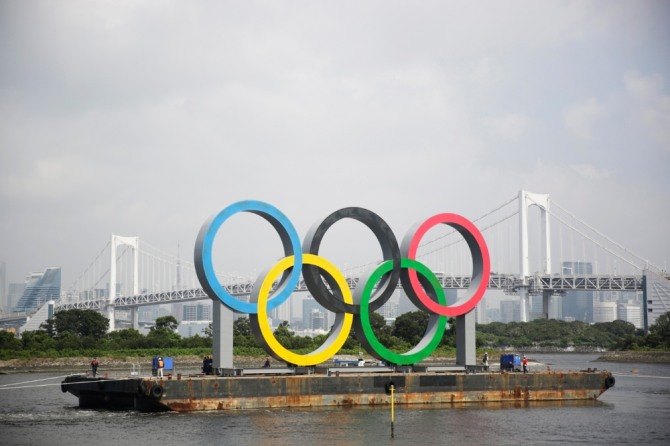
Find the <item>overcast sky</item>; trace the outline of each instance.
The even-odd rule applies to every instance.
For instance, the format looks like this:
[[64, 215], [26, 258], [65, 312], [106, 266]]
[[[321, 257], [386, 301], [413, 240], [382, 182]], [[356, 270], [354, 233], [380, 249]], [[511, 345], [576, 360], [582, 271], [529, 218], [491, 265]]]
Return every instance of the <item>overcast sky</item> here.
[[197, 232], [207, 217], [239, 199], [259, 199], [279, 207], [304, 235], [313, 222], [344, 206], [364, 206], [380, 214], [401, 238], [411, 223], [439, 212], [456, 212], [474, 219], [524, 190], [544, 194], [627, 248], [661, 266], [670, 259], [670, 3], [666, 1], [464, 1], [408, 2], [386, 1], [289, 2], [217, 1], [0, 1], [0, 260], [7, 263], [7, 282], [22, 282], [28, 272], [61, 265], [65, 289], [91, 262], [113, 234], [136, 236], [155, 246], [191, 258]]

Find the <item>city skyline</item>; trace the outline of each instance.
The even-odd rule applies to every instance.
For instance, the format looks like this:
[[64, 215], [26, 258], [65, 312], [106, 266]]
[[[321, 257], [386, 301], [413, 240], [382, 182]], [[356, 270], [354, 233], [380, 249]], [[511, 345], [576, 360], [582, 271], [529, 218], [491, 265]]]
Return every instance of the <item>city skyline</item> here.
[[[530, 320], [546, 317], [566, 321], [576, 320], [587, 323], [609, 322], [619, 319], [634, 324], [636, 328], [644, 328], [642, 292], [617, 292], [569, 291], [552, 295], [549, 304], [549, 314], [543, 314], [542, 295], [533, 297], [530, 302]], [[275, 328], [284, 320], [300, 335], [313, 336], [327, 332], [334, 314], [325, 309], [306, 291], [294, 292], [288, 302], [269, 312], [270, 326]], [[211, 322], [211, 300], [142, 306], [138, 308], [138, 321], [145, 324], [160, 316], [172, 314], [180, 324], [180, 334], [190, 337], [206, 328], [201, 322], [206, 321]], [[23, 304], [21, 311], [32, 312], [49, 300], [58, 300], [57, 296], [60, 289], [60, 269], [48, 268], [45, 272], [29, 273], [24, 284], [9, 284], [14, 289], [11, 293], [18, 302], [17, 308]], [[476, 322], [480, 323], [520, 321], [520, 298], [503, 295], [501, 291], [489, 290], [476, 308]], [[378, 311], [389, 324], [404, 313], [418, 310], [400, 288]], [[562, 268], [572, 274], [591, 274], [592, 263], [580, 262], [563, 262]], [[444, 289], [448, 303], [453, 304], [460, 298], [464, 290]], [[122, 321], [131, 320], [129, 310], [117, 310], [117, 319]], [[122, 290], [127, 287], [118, 282], [117, 289]], [[182, 328], [183, 321], [186, 325]]]

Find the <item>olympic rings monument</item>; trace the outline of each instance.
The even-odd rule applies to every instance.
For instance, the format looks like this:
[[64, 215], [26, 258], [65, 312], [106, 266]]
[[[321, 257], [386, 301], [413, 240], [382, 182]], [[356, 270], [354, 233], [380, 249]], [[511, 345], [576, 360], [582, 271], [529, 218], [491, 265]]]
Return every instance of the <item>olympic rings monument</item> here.
[[[389, 225], [373, 211], [359, 207], [348, 207], [335, 211], [311, 227], [301, 244], [298, 234], [290, 220], [276, 207], [262, 201], [249, 200], [233, 203], [209, 218], [202, 226], [196, 240], [194, 255], [197, 276], [204, 290], [213, 301], [213, 364], [216, 369], [233, 369], [233, 312], [248, 313], [254, 335], [266, 352], [274, 358], [295, 366], [313, 366], [328, 361], [341, 349], [352, 329], [364, 349], [378, 360], [397, 365], [413, 365], [430, 356], [438, 346], [450, 316], [456, 319], [457, 365], [466, 367], [476, 365], [474, 309], [483, 296], [489, 282], [490, 264], [488, 248], [482, 235], [472, 222], [459, 215], [450, 213], [437, 214], [412, 226], [399, 244]], [[277, 231], [285, 254], [276, 264], [259, 275], [253, 287], [249, 303], [239, 300], [229, 293], [216, 276], [212, 256], [214, 239], [222, 224], [231, 217], [242, 212], [252, 213], [267, 221]], [[308, 291], [321, 306], [335, 314], [335, 321], [325, 342], [314, 351], [306, 354], [297, 354], [281, 345], [275, 337], [268, 323], [268, 312], [286, 301], [299, 283], [301, 273]], [[445, 294], [438, 279], [430, 269], [416, 259], [418, 247], [424, 235], [436, 225], [447, 225], [458, 231], [468, 244], [472, 259], [472, 277], [467, 294], [452, 305], [447, 305]], [[352, 292], [342, 272], [326, 258], [318, 255], [323, 236], [332, 225], [343, 219], [354, 219], [370, 229], [382, 248], [383, 261], [363, 274]], [[416, 308], [429, 314], [428, 326], [420, 342], [408, 352], [397, 353], [387, 348], [376, 338], [370, 323], [370, 314], [384, 305], [399, 284]]]
[[[488, 286], [490, 263], [487, 247], [481, 234], [471, 222], [456, 214], [439, 214], [413, 225], [399, 244], [386, 222], [376, 214], [364, 208], [354, 207], [339, 209], [311, 227], [301, 244], [295, 228], [286, 216], [275, 207], [261, 201], [241, 201], [227, 207], [207, 220], [200, 229], [195, 246], [196, 271], [204, 290], [213, 301], [214, 359], [215, 375], [181, 375], [162, 377], [123, 376], [111, 379], [77, 374], [67, 376], [61, 383], [61, 390], [79, 397], [79, 407], [147, 411], [227, 410], [294, 407], [382, 405], [407, 404], [450, 404], [470, 402], [516, 402], [596, 399], [615, 384], [615, 379], [609, 371], [537, 371], [517, 374], [504, 371], [476, 370], [474, 310]], [[253, 286], [249, 303], [237, 299], [224, 288], [215, 275], [212, 256], [212, 246], [216, 234], [227, 219], [240, 212], [249, 212], [266, 220], [276, 231], [283, 246], [284, 256], [260, 275]], [[301, 276], [307, 289], [322, 306], [335, 314], [335, 321], [325, 342], [311, 353], [298, 354], [285, 348], [275, 337], [268, 323], [268, 312], [285, 302], [296, 288]], [[416, 259], [419, 243], [428, 230], [437, 225], [447, 225], [458, 231], [468, 244], [473, 262], [471, 283], [466, 296], [449, 306], [440, 282], [432, 271]], [[331, 226], [342, 219], [355, 219], [371, 230], [382, 248], [383, 260], [360, 277], [352, 292], [342, 273], [327, 259], [319, 255], [319, 248], [324, 235]], [[413, 304], [430, 315], [427, 329], [418, 344], [405, 353], [390, 351], [377, 339], [370, 323], [370, 313], [382, 307], [399, 285]], [[286, 368], [237, 369], [233, 368], [233, 312], [248, 313], [254, 335], [268, 354], [287, 364]], [[372, 356], [387, 363], [385, 367], [345, 368], [324, 364], [339, 351], [352, 329], [362, 346]], [[443, 336], [448, 316], [456, 319], [457, 349], [457, 367], [430, 367], [416, 364], [431, 355]]]

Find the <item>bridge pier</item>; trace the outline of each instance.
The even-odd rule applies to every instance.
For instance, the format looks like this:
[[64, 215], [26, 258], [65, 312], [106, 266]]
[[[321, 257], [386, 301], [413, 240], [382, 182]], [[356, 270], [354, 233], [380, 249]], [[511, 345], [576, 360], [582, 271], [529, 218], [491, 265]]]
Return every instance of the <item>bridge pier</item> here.
[[551, 290], [543, 290], [542, 293], [542, 312], [543, 316], [545, 319], [549, 319], [549, 313], [550, 305], [553, 295], [553, 291]]
[[131, 316], [132, 328], [138, 330], [139, 330], [139, 308], [137, 307], [132, 307], [131, 310]]
[[108, 332], [111, 332], [116, 330], [115, 321], [115, 306], [113, 305], [106, 305], [105, 310], [106, 316], [109, 320]]
[[528, 322], [529, 306], [529, 301], [528, 288], [526, 287], [519, 288], [520, 302], [520, 322]]

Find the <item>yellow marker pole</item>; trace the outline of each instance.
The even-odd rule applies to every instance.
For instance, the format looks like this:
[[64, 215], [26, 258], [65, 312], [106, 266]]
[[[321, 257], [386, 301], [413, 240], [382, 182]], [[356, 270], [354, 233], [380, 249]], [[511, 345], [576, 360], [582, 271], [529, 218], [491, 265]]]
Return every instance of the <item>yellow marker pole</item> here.
[[391, 437], [394, 438], [394, 386], [392, 385], [390, 386], [391, 396]]

